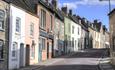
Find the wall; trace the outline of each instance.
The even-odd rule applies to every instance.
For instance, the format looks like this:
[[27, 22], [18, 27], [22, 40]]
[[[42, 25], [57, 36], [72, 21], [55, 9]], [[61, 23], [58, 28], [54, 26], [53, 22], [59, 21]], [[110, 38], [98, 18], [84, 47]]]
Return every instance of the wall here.
[[[20, 59], [19, 53], [20, 55], [19, 49], [20, 51], [20, 44], [23, 43], [24, 45], [25, 41], [25, 12], [22, 10], [12, 5], [10, 5], [10, 33], [9, 37], [10, 35], [9, 48], [9, 69], [18, 68], [19, 68], [19, 59], [20, 61], [19, 57]], [[20, 24], [21, 29], [19, 35], [18, 32], [17, 34], [15, 30], [16, 24], [16, 17], [22, 18], [21, 19], [21, 26]], [[13, 58], [12, 55], [13, 43], [16, 42], [18, 43], [17, 51], [16, 56], [17, 54], [16, 58]]]
[[[39, 18], [28, 13], [26, 13], [25, 16], [25, 36], [26, 34], [25, 39], [25, 43], [26, 45], [30, 45], [30, 55], [31, 55], [32, 48], [31, 50], [32, 45], [32, 41], [36, 42], [35, 43], [35, 57], [34, 58], [30, 56], [30, 61], [30, 65], [38, 63], [38, 50], [39, 44], [38, 46], [39, 42]], [[34, 31], [33, 35], [34, 36], [30, 35], [30, 26], [32, 22], [34, 25]]]

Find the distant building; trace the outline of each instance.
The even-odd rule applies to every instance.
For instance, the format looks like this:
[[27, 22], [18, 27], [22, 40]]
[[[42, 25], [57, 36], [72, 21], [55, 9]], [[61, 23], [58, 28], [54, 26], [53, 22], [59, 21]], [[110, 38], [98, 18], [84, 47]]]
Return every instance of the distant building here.
[[107, 38], [108, 40], [109, 38], [110, 37], [106, 38], [107, 34], [106, 36], [107, 28], [103, 25], [101, 24], [103, 23], [96, 21], [98, 20], [94, 20], [94, 21], [93, 25], [95, 29], [95, 34], [94, 32], [95, 36], [94, 40], [95, 40], [94, 44], [95, 44], [93, 48], [99, 48], [97, 49], [102, 48], [106, 48], [105, 43]]
[[71, 12], [71, 10], [69, 10], [69, 17], [72, 21], [71, 22], [71, 47], [73, 48], [71, 48], [73, 52], [76, 52], [81, 49], [78, 48], [80, 48], [80, 44], [81, 34], [81, 26], [79, 22], [79, 20], [75, 14], [73, 15]]
[[63, 44], [65, 44], [64, 48], [65, 46], [64, 50], [65, 48], [65, 53], [67, 53], [71, 52], [71, 21], [72, 21], [68, 16], [68, 12], [66, 11], [68, 11], [67, 7], [63, 7], [61, 8], [64, 18], [64, 32], [65, 30], [64, 35], [65, 39], [64, 37], [65, 43]]
[[88, 49], [89, 47], [89, 33], [87, 20], [85, 18], [81, 18], [81, 24], [82, 26], [81, 25], [82, 29], [81, 33], [82, 31], [81, 36], [82, 34], [81, 39], [81, 43], [82, 41], [81, 46], [82, 48], [80, 49]]
[[89, 34], [89, 47], [91, 50], [94, 46], [95, 40], [94, 42], [95, 36], [95, 28], [94, 28], [92, 23], [90, 22], [88, 22], [89, 28], [88, 26]]
[[54, 53], [53, 51], [54, 57], [59, 56], [63, 54], [64, 54], [64, 18], [62, 14], [61, 10], [57, 9], [55, 11], [55, 19], [54, 32]]

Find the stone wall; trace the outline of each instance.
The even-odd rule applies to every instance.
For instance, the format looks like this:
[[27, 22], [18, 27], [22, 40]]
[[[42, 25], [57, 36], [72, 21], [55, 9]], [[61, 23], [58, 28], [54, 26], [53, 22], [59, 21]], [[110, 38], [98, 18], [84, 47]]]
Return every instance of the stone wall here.
[[7, 25], [8, 21], [7, 23], [8, 20], [7, 15], [8, 17], [7, 13], [8, 15], [7, 11], [8, 13], [8, 8], [9, 8], [7, 3], [3, 2], [5, 1], [0, 0], [0, 10], [4, 11], [5, 14], [4, 19], [4, 29], [0, 31], [0, 40], [3, 40], [3, 44], [4, 42], [3, 47], [3, 59], [0, 59], [0, 70], [7, 70], [8, 61], [7, 57], [8, 51], [8, 23]]

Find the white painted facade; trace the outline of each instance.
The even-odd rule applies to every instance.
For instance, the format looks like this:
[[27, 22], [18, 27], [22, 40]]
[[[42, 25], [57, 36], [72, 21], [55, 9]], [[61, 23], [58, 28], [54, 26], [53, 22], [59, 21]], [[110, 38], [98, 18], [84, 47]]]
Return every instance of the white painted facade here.
[[[81, 33], [81, 26], [78, 24], [72, 21], [71, 22], [71, 45], [72, 49], [71, 50], [75, 52], [77, 52], [79, 47], [80, 47], [80, 43]], [[73, 41], [74, 38], [74, 43]], [[73, 42], [73, 43], [72, 44], [72, 42]], [[73, 44], [75, 45], [72, 45]]]
[[[9, 69], [19, 68], [20, 67], [20, 58], [21, 57], [23, 56], [20, 56], [20, 45], [22, 42], [24, 45], [25, 41], [25, 12], [22, 10], [12, 5], [10, 5], [10, 33], [9, 38], [10, 36], [10, 40], [9, 43], [10, 41], [9, 46]], [[20, 18], [20, 31], [18, 34], [16, 31], [16, 19], [17, 17]], [[16, 51], [16, 57], [11, 56], [14, 54], [12, 54], [13, 52], [13, 43], [16, 42], [18, 46], [17, 47], [16, 49], [15, 47]], [[24, 56], [23, 58], [24, 60], [21, 60], [22, 61], [23, 61], [23, 67], [25, 65], [25, 58]], [[24, 54], [24, 55], [25, 56], [25, 52]], [[25, 49], [23, 50], [25, 51]]]

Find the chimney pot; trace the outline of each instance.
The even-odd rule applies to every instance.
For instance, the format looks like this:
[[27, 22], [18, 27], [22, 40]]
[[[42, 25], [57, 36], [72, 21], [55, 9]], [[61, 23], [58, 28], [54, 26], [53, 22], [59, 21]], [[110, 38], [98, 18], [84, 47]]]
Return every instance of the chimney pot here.
[[67, 7], [62, 7], [61, 9], [66, 15], [67, 13]]
[[72, 10], [70, 8], [69, 13], [71, 16], [72, 14]]

